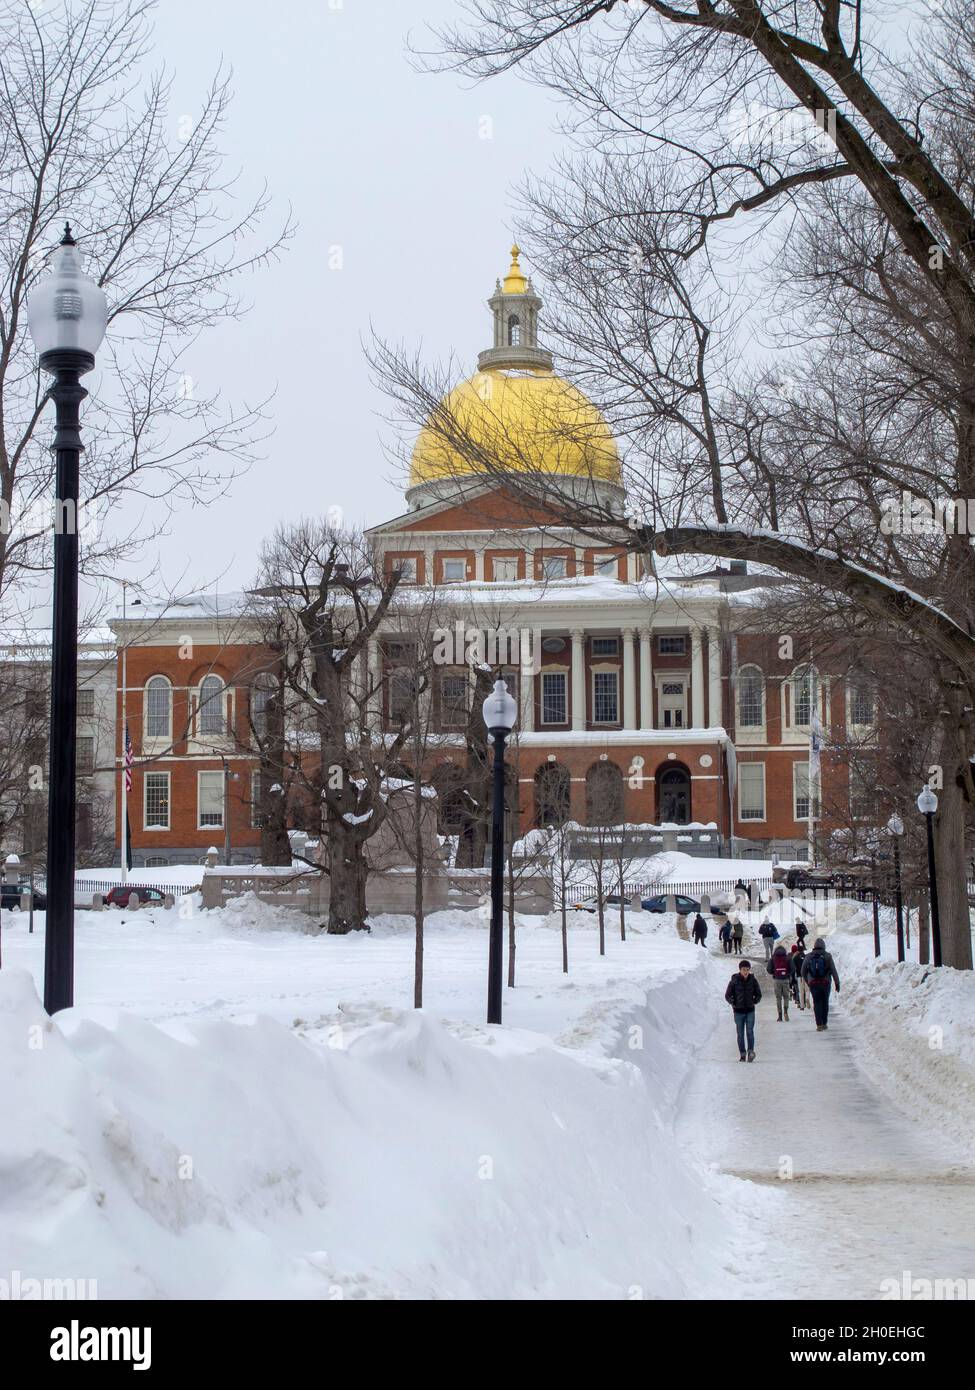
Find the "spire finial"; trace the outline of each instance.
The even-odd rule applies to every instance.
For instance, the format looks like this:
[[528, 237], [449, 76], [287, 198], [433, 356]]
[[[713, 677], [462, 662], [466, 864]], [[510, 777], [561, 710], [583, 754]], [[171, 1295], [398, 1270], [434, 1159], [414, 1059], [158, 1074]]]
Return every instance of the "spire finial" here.
[[71, 231], [70, 223], [66, 222], [64, 228], [64, 234], [60, 244], [66, 246], [74, 246], [76, 243]]
[[524, 294], [527, 289], [528, 282], [519, 264], [520, 249], [516, 243], [511, 246], [510, 252], [511, 258], [511, 265], [503, 283], [503, 293], [508, 294]]

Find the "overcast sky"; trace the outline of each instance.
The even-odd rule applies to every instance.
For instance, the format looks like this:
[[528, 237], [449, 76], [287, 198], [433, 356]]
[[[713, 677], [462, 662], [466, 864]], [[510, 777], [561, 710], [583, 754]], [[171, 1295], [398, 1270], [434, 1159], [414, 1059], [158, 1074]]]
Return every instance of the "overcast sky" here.
[[[198, 109], [200, 95], [221, 58], [232, 67], [234, 96], [225, 144], [228, 167], [240, 167], [251, 191], [268, 178], [279, 223], [291, 204], [298, 232], [279, 264], [257, 274], [248, 285], [253, 307], [243, 320], [222, 326], [195, 348], [186, 368], [205, 394], [215, 387], [253, 402], [276, 386], [269, 456], [235, 484], [230, 496], [207, 509], [186, 509], [165, 546], [164, 575], [183, 590], [218, 579], [221, 590], [239, 587], [252, 580], [259, 544], [277, 522], [341, 506], [349, 524], [372, 524], [403, 510], [402, 486], [382, 452], [384, 398], [371, 385], [361, 346], [371, 325], [391, 339], [422, 344], [434, 359], [456, 351], [467, 370], [492, 337], [486, 299], [506, 265], [512, 222], [512, 191], [527, 167], [544, 168], [560, 145], [555, 107], [546, 94], [514, 76], [476, 87], [451, 75], [422, 75], [412, 67], [406, 41], [423, 42], [418, 17], [435, 24], [460, 17], [457, 0], [424, 0], [422, 7], [391, 0], [324, 0], [291, 0], [279, 5], [243, 5], [226, 0], [160, 0], [157, 28], [158, 53], [174, 73], [173, 121]], [[343, 268], [329, 269], [328, 248], [342, 247]]]

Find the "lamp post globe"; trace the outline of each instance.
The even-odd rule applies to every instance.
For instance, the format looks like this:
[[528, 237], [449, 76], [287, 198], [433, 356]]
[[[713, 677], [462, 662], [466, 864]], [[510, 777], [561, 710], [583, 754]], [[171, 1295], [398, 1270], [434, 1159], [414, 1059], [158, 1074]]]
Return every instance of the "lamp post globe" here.
[[931, 925], [932, 962], [936, 966], [940, 966], [942, 962], [939, 901], [937, 879], [934, 836], [933, 818], [938, 808], [938, 797], [929, 785], [925, 784], [917, 798], [917, 806], [920, 813], [925, 817], [927, 848]]
[[491, 894], [491, 913], [489, 939], [487, 1022], [500, 1024], [502, 1020], [502, 959], [503, 953], [502, 910], [505, 777], [504, 746], [517, 718], [517, 705], [503, 680], [498, 679], [482, 706], [485, 725], [494, 746], [492, 816]]
[[51, 676], [50, 759], [48, 783], [47, 862], [44, 1004], [50, 1014], [73, 1004], [73, 950], [78, 577], [78, 510], [81, 443], [79, 406], [87, 394], [79, 378], [92, 370], [107, 324], [107, 301], [101, 288], [84, 273], [77, 245], [67, 224], [62, 241], [53, 253], [49, 269], [30, 292], [27, 309], [28, 326], [43, 369], [54, 377], [48, 393], [56, 407], [56, 428], [53, 447], [56, 459]]

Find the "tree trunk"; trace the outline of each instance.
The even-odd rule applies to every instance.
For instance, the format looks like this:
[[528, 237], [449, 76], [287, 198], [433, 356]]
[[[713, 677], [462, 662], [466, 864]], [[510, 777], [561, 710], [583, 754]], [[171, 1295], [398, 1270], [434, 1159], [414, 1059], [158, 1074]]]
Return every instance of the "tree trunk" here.
[[562, 968], [564, 974], [568, 974], [569, 969], [568, 962], [567, 914], [565, 898], [565, 887], [563, 884], [563, 889], [561, 907], [561, 926], [562, 948]]
[[962, 790], [955, 781], [954, 769], [949, 763], [945, 768], [945, 786], [938, 792], [939, 808], [935, 821], [935, 851], [943, 964], [960, 969], [971, 969], [973, 964], [971, 928], [966, 884], [967, 870], [965, 851], [965, 802]]
[[625, 905], [623, 864], [621, 860], [618, 865], [618, 890], [620, 898], [619, 917], [620, 915], [620, 934], [622, 942], [626, 940], [625, 923]]
[[330, 900], [329, 898], [328, 934], [343, 934], [367, 928], [365, 894], [368, 868], [364, 851], [364, 842], [356, 838], [341, 820], [330, 820], [327, 827]]

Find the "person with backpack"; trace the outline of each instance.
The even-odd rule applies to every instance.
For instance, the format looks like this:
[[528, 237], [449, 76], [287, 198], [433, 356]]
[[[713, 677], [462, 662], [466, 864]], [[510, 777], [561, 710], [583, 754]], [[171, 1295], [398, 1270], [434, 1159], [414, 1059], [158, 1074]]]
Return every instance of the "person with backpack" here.
[[758, 981], [751, 972], [751, 962], [744, 958], [740, 963], [738, 971], [732, 976], [725, 993], [726, 1000], [732, 1007], [735, 1023], [741, 1062], [751, 1062], [755, 1060], [754, 1035], [755, 1009], [762, 996]]
[[805, 939], [808, 934], [808, 928], [802, 917], [796, 920], [795, 928], [797, 940], [805, 952]]
[[726, 918], [719, 931], [719, 936], [723, 945], [723, 950], [725, 954], [730, 954], [732, 949], [732, 926], [730, 920]]
[[740, 955], [742, 947], [744, 926], [740, 920], [736, 920], [733, 924], [732, 935], [734, 954]]
[[767, 919], [759, 926], [759, 935], [763, 939], [765, 950], [765, 956], [766, 962], [770, 960], [772, 955], [774, 943], [779, 934], [773, 923]]
[[809, 1006], [810, 1002], [808, 987], [801, 975], [802, 966], [806, 953], [801, 940], [793, 944], [790, 963], [792, 971], [793, 985], [793, 997], [798, 1007], [803, 1011]]
[[776, 946], [770, 959], [766, 965], [767, 973], [773, 977], [774, 985], [774, 993], [777, 1011], [777, 1021], [789, 1021], [789, 1004], [792, 974], [788, 952], [784, 944], [780, 943]]
[[704, 949], [708, 930], [706, 921], [699, 911], [695, 917], [692, 932], [693, 940]]
[[812, 997], [814, 1012], [818, 1031], [827, 1031], [831, 987], [834, 982], [838, 993], [840, 989], [840, 982], [837, 970], [831, 954], [827, 952], [824, 940], [817, 937], [812, 950], [806, 956], [801, 969], [802, 978], [809, 986]]

